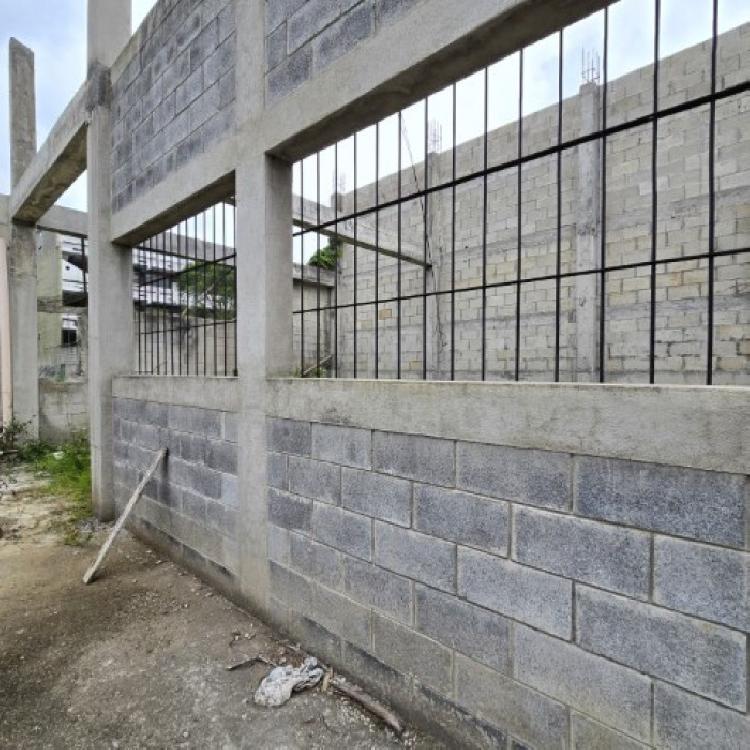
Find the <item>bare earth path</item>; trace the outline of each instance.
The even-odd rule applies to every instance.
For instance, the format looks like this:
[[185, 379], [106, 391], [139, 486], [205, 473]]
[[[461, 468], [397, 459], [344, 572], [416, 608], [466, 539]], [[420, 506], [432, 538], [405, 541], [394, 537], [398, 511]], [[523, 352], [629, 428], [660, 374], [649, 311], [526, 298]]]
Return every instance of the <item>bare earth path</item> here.
[[[359, 708], [339, 697], [314, 690], [295, 696], [281, 709], [256, 708], [251, 697], [268, 668], [262, 664], [228, 673], [225, 666], [260, 653], [273, 660], [300, 661], [300, 657], [284, 647], [271, 630], [168, 561], [163, 561], [127, 533], [117, 542], [99, 580], [87, 587], [81, 584], [82, 575], [104, 537], [102, 532], [84, 548], [64, 547], [49, 529], [57, 508], [55, 500], [10, 496], [0, 488], [0, 517], [5, 531], [0, 539], [0, 748], [355, 748], [439, 747], [434, 741], [411, 731], [401, 741]], [[8, 532], [22, 507], [24, 519]]]

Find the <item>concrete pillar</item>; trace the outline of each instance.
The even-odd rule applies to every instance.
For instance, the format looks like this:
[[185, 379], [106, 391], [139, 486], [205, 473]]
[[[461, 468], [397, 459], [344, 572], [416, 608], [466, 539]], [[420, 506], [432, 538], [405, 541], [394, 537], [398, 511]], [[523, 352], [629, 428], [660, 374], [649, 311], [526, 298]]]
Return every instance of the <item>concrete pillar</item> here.
[[[576, 272], [599, 267], [601, 234], [600, 218], [601, 146], [597, 140], [578, 147], [578, 187], [576, 207]], [[575, 327], [576, 339], [575, 362], [575, 381], [590, 382], [597, 380], [598, 353], [598, 297], [599, 279], [597, 273], [575, 277]], [[579, 96], [582, 133], [588, 133], [598, 129], [600, 120], [600, 87], [594, 83], [588, 83], [581, 86]]]
[[130, 0], [88, 0], [88, 75], [90, 88], [87, 145], [88, 229], [89, 246], [88, 253], [88, 338], [89, 362], [88, 389], [91, 451], [92, 457], [92, 493], [94, 510], [98, 518], [109, 521], [115, 514], [113, 482], [112, 443], [112, 407], [111, 386], [113, 375], [129, 372], [131, 365], [132, 310], [132, 264], [130, 249], [111, 244], [111, 151], [112, 135], [110, 103], [111, 97], [109, 68], [130, 37]]
[[[244, 147], [240, 152], [236, 173], [237, 226], [236, 233], [237, 259], [237, 326], [239, 383], [241, 391], [241, 410], [239, 422], [239, 475], [242, 539], [240, 553], [242, 596], [252, 609], [272, 619], [278, 617], [270, 602], [269, 573], [267, 554], [265, 395], [266, 377], [289, 375], [292, 370], [292, 270], [291, 247], [292, 187], [291, 165]], [[237, 100], [243, 116], [252, 116], [262, 111], [264, 95], [263, 56], [264, 2], [237, 3], [238, 81]]]
[[7, 259], [7, 244], [5, 238], [0, 235], [0, 424], [7, 424], [12, 417], [11, 358], [10, 341], [10, 316]]
[[[26, 438], [33, 439], [38, 438], [38, 418], [39, 402], [38, 379], [36, 263], [35, 228], [13, 223], [10, 229], [10, 239], [7, 251], [10, 321], [11, 399], [13, 415], [21, 422], [26, 423]], [[10, 137], [11, 189], [15, 187], [36, 153], [35, 77], [33, 52], [15, 39], [10, 39], [9, 46]]]

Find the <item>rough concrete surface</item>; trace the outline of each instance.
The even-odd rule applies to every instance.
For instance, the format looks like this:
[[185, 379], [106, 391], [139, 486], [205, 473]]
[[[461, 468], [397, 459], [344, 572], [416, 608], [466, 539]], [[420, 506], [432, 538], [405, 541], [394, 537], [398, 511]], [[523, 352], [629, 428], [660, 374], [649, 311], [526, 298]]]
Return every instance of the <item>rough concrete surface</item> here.
[[[0, 544], [0, 748], [139, 748], [143, 747], [222, 748], [351, 748], [440, 747], [435, 741], [410, 731], [400, 741], [377, 721], [343, 698], [316, 689], [295, 696], [281, 709], [263, 709], [254, 705], [252, 695], [268, 668], [262, 664], [229, 672], [226, 666], [261, 653], [273, 661], [296, 663], [303, 658], [267, 627], [125, 533], [116, 544], [99, 579], [89, 586], [81, 584], [81, 576], [104, 537], [100, 531], [85, 547], [66, 547], [59, 542], [52, 528], [58, 503], [33, 493], [10, 495], [7, 485], [0, 495], [0, 513], [7, 531]], [[13, 478], [13, 482], [29, 485], [30, 476]]]

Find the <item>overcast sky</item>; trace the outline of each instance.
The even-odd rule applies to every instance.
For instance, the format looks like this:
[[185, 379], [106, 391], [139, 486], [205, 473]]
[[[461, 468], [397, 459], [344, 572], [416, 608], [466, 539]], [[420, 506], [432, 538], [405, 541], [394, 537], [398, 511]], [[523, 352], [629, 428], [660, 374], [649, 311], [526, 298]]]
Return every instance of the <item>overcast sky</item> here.
[[[56, 119], [82, 83], [85, 73], [86, 41], [85, 24], [86, 0], [0, 0], [0, 193], [9, 193], [7, 45], [13, 35], [35, 51], [38, 143], [42, 143]], [[651, 62], [653, 51], [653, 0], [622, 0], [610, 10], [610, 79]], [[662, 54], [667, 55], [707, 38], [711, 27], [711, 0], [662, 0]], [[557, 43], [554, 38], [542, 41], [528, 50], [525, 57], [524, 87], [525, 111], [532, 111], [555, 101], [557, 89]], [[602, 53], [602, 14], [597, 14], [566, 30], [564, 61], [565, 96], [573, 94], [581, 82], [581, 51]], [[514, 56], [492, 70], [489, 114], [490, 128], [510, 121], [515, 117], [517, 105], [517, 62]], [[481, 134], [483, 78], [481, 73], [460, 84], [458, 142]], [[720, 0], [720, 32], [750, 20], [750, 0]], [[418, 161], [423, 150], [423, 111], [418, 105], [404, 117], [413, 158]], [[452, 138], [449, 98], [436, 96], [430, 99], [430, 116], [443, 124], [443, 147], [449, 146]], [[60, 202], [85, 211], [85, 180], [79, 180]], [[155, 0], [133, 0], [133, 27], [137, 28]], [[374, 158], [364, 157], [357, 184], [369, 182], [374, 176]], [[330, 167], [321, 166], [321, 192], [327, 196], [333, 188]], [[370, 153], [374, 136], [371, 131], [362, 135], [360, 153]], [[381, 175], [394, 170], [395, 164], [381, 163]], [[389, 148], [386, 141], [381, 152], [396, 155], [395, 147]], [[388, 137], [385, 125], [380, 139]], [[353, 185], [349, 175], [348, 188]]]
[[[86, 61], [86, 0], [0, 0], [0, 193], [9, 193], [8, 88], [8, 39], [14, 36], [35, 52], [36, 79], [37, 127], [38, 146], [44, 142], [52, 126], [85, 79]], [[79, 179], [61, 202], [84, 211], [86, 204], [85, 179]], [[132, 0], [133, 27], [137, 28], [156, 0]]]

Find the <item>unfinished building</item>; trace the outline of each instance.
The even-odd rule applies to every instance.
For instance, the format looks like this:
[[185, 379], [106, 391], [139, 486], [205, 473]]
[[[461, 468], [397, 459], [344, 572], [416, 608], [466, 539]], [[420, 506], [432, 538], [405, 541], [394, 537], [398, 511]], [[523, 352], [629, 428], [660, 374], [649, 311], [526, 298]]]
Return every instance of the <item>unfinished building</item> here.
[[[111, 519], [162, 447], [169, 458], [135, 510], [133, 530], [404, 712], [460, 746], [557, 748], [742, 747], [748, 738], [750, 528], [748, 473], [750, 285], [750, 18], [728, 14], [726, 2], [705, 2], [706, 27], [697, 38], [667, 51], [659, 0], [646, 1], [651, 56], [623, 70], [615, 67], [624, 13], [634, 1], [392, 0], [159, 0], [133, 36], [127, 0], [89, 0], [89, 76], [38, 150], [35, 133], [33, 53], [11, 41], [12, 194], [0, 204], [10, 314], [0, 330], [5, 415], [39, 423], [39, 321], [36, 227], [65, 233], [53, 203], [85, 168], [89, 184], [86, 224], [87, 385], [96, 513]], [[578, 71], [584, 25], [601, 60]]]

